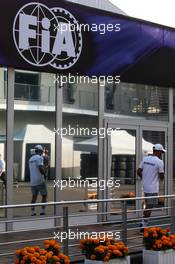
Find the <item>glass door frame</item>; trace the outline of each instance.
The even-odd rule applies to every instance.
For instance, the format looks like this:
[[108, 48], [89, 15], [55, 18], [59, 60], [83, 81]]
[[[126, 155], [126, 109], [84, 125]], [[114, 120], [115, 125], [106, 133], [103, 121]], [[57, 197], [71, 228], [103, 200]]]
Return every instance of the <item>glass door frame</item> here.
[[[128, 118], [105, 118], [104, 122], [104, 126], [107, 130], [108, 128], [132, 130], [136, 131], [136, 169], [136, 171], [143, 157], [142, 150], [142, 145], [143, 131], [157, 131], [164, 132], [165, 134], [165, 148], [168, 149], [168, 127], [169, 123], [167, 122], [163, 122], [143, 120], [134, 118], [126, 119]], [[106, 181], [110, 178], [111, 172], [111, 143], [110, 136], [107, 136], [105, 140], [104, 149], [104, 160], [103, 165], [104, 177]], [[142, 196], [141, 195], [141, 180], [136, 174], [136, 197]], [[165, 155], [165, 175], [168, 175], [169, 168], [170, 164], [168, 164], [168, 150]], [[168, 177], [166, 177], [165, 180], [165, 196], [168, 192], [169, 187], [168, 182]], [[136, 205], [136, 209], [138, 210], [142, 208], [142, 202], [137, 200]], [[105, 195], [104, 195], [106, 199], [110, 199], [109, 190], [107, 190]], [[109, 207], [110, 206], [106, 205], [106, 211], [109, 211]], [[142, 212], [140, 212], [135, 215], [140, 216]]]

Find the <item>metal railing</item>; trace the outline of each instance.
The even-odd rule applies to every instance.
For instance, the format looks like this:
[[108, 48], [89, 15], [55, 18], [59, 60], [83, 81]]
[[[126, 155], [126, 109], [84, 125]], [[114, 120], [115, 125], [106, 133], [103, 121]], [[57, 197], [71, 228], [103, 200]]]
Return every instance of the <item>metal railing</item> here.
[[[55, 105], [55, 87], [52, 85], [36, 85], [24, 83], [19, 83], [15, 82], [15, 91], [14, 98], [15, 100], [21, 102], [19, 101], [28, 102], [42, 104]], [[4, 84], [5, 90], [6, 92], [7, 87], [7, 83], [5, 80]], [[2, 96], [2, 99], [5, 99], [6, 98], [6, 94], [4, 94], [4, 98]]]
[[[19, 102], [29, 102], [34, 103], [51, 105], [51, 106], [55, 105], [55, 89], [54, 85], [37, 85], [18, 83], [16, 81], [15, 86], [15, 92], [14, 97], [16, 101], [15, 103]], [[79, 88], [76, 88], [75, 91], [71, 91], [71, 90], [65, 87], [64, 86], [63, 93], [63, 102], [64, 106], [70, 108], [74, 108], [88, 110], [92, 110], [97, 111], [98, 109], [98, 89], [94, 89], [94, 91], [90, 91], [85, 87], [83, 90]], [[5, 87], [7, 87], [7, 82], [4, 82]], [[2, 98], [2, 99], [7, 98], [5, 94]]]
[[[142, 116], [151, 119], [168, 120], [168, 100], [169, 90], [161, 87], [157, 87], [147, 86], [138, 84], [133, 84], [121, 83], [115, 91], [106, 89], [105, 96], [105, 112], [110, 113], [131, 116]], [[45, 103], [51, 106], [55, 104], [55, 88], [53, 84], [48, 85], [36, 85], [19, 83], [15, 83], [15, 99], [19, 101], [26, 101], [40, 103]], [[77, 86], [77, 88], [72, 90], [64, 86], [63, 93], [63, 102], [65, 107], [72, 108], [98, 111], [98, 89], [89, 90], [83, 83], [83, 89]], [[5, 80], [4, 84], [5, 90], [6, 92], [7, 83]], [[5, 93], [2, 93], [6, 97]]]
[[[23, 218], [21, 217], [10, 219], [5, 218], [0, 221], [0, 225], [5, 223], [6, 225], [18, 223], [27, 223], [31, 221], [34, 223], [39, 223], [44, 226], [39, 228], [36, 226], [31, 227], [36, 231], [32, 233], [35, 237], [31, 237], [31, 229], [29, 228], [24, 228], [20, 230], [0, 231], [0, 258], [6, 256], [12, 256], [17, 248], [22, 247], [25, 245], [39, 243], [46, 239], [55, 239], [62, 243], [63, 251], [73, 259], [76, 257], [82, 258], [82, 257], [79, 247], [79, 240], [84, 238], [85, 233], [91, 235], [95, 232], [99, 234], [102, 232], [107, 234], [109, 232], [114, 234], [119, 232], [121, 240], [126, 243], [129, 248], [130, 252], [137, 252], [142, 249], [143, 245], [142, 240], [143, 236], [139, 232], [139, 223], [141, 222], [142, 216], [143, 208], [130, 207], [128, 203], [132, 201], [135, 204], [143, 201], [146, 197], [134, 197], [136, 198], [104, 199], [72, 201], [50, 202], [44, 204], [46, 207], [53, 206], [60, 213], [49, 216]], [[171, 227], [171, 231], [175, 233], [175, 195], [162, 195], [158, 196], [148, 197], [146, 199], [164, 198], [165, 204], [162, 208], [153, 208], [153, 214], [150, 218], [150, 226]], [[90, 204], [94, 203], [98, 204], [99, 211], [93, 212], [70, 213], [70, 209], [73, 205]], [[0, 210], [7, 210], [30, 208], [31, 204], [18, 204], [16, 205], [4, 205], [0, 206]], [[42, 221], [50, 221], [54, 220], [55, 224], [53, 226], [46, 229]], [[111, 211], [111, 206], [112, 202], [118, 205], [116, 211]], [[68, 236], [70, 230], [76, 234], [75, 238], [72, 239]], [[57, 234], [61, 234], [61, 232], [67, 235], [61, 242], [61, 238]], [[101, 205], [108, 209], [104, 212], [100, 211]], [[41, 203], [37, 203], [32, 206], [38, 207], [44, 205]], [[83, 237], [77, 236], [77, 230], [80, 230]], [[27, 239], [23, 238], [27, 235]], [[42, 235], [39, 237], [35, 235]]]

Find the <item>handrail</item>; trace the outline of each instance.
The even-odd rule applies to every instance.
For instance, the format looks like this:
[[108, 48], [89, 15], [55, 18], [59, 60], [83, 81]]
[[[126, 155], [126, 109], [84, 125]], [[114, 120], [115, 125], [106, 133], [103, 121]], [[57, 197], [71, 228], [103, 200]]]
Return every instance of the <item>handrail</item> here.
[[[148, 199], [163, 198], [175, 198], [175, 195], [157, 195], [159, 196], [155, 196], [143, 197], [145, 196], [139, 197], [126, 198], [104, 199], [96, 199], [84, 200], [68, 201], [54, 202], [50, 202], [44, 203], [44, 205], [46, 206], [63, 205], [67, 205], [82, 204], [89, 203], [114, 202], [122, 202], [142, 200]], [[43, 203], [37, 203], [33, 204], [25, 204], [7, 205], [2, 205], [1, 204], [0, 209], [15, 208], [29, 207], [34, 206], [43, 206], [43, 204]]]

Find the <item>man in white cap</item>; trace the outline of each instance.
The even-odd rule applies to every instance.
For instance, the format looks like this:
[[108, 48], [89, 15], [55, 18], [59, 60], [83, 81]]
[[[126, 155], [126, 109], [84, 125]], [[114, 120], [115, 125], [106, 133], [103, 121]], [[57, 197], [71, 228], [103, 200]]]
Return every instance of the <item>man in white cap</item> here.
[[[139, 175], [142, 179], [143, 185], [143, 189], [145, 197], [156, 196], [158, 196], [159, 190], [159, 179], [164, 179], [164, 164], [162, 160], [161, 159], [162, 154], [166, 152], [166, 151], [161, 144], [157, 144], [153, 146], [153, 154], [148, 156], [144, 157], [137, 171], [138, 177]], [[147, 226], [148, 226], [148, 220], [151, 215], [152, 208], [156, 206], [158, 203], [158, 199], [156, 198], [145, 199], [146, 209], [144, 212], [144, 217], [142, 221], [141, 228], [141, 232], [143, 232], [143, 228]]]
[[6, 186], [6, 173], [5, 175], [6, 168], [6, 164], [3, 158], [2, 159], [2, 154], [0, 154], [0, 178], [3, 182], [4, 186]]
[[[35, 148], [35, 155], [32, 156], [29, 160], [30, 178], [32, 194], [32, 199], [31, 203], [36, 203], [37, 198], [39, 193], [41, 194], [42, 198], [42, 203], [46, 203], [47, 201], [47, 193], [46, 178], [43, 161], [43, 147], [40, 145], [36, 145]], [[45, 207], [43, 204], [42, 209], [40, 215], [45, 215]], [[35, 211], [35, 207], [32, 207], [31, 210], [32, 210], [32, 214], [30, 215], [34, 216], [36, 215]]]

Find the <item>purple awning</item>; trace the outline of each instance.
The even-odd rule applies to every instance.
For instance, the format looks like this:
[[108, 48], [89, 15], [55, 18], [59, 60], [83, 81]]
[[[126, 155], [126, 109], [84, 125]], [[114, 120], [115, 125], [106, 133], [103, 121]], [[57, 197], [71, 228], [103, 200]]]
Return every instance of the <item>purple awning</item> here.
[[[40, 0], [34, 3], [36, 10], [29, 0], [19, 0], [17, 1], [8, 0], [0, 2], [0, 66], [9, 66], [22, 69], [60, 73], [68, 73], [92, 76], [111, 75], [121, 75], [121, 80], [126, 82], [139, 83], [171, 87], [175, 86], [175, 30], [170, 28], [128, 17], [83, 6], [65, 1], [49, 0]], [[75, 48], [75, 53], [70, 47], [70, 52], [59, 50], [59, 37], [55, 48], [55, 52], [53, 55], [54, 46], [55, 32], [53, 29], [53, 13], [57, 19], [55, 23], [65, 23], [68, 15], [73, 24], [76, 20], [80, 24], [86, 24], [90, 25], [91, 31], [81, 31], [81, 38], [79, 32], [72, 33], [72, 44]], [[49, 18], [52, 28], [49, 32], [52, 37], [49, 44], [44, 46], [46, 50], [52, 47], [52, 51], [43, 56], [40, 60], [36, 59], [38, 55], [34, 41], [40, 46], [39, 52], [41, 52], [42, 41], [41, 37], [43, 28], [46, 31]], [[28, 41], [32, 45], [32, 49], [18, 49], [18, 46], [25, 47], [25, 39], [20, 40], [19, 35], [25, 27], [21, 23], [24, 15], [29, 15], [33, 24], [28, 25], [29, 30]], [[117, 29], [116, 25], [120, 24], [120, 31], [116, 30], [110, 30], [102, 33], [104, 28], [106, 29], [108, 24], [113, 25], [113, 29]], [[62, 47], [69, 39], [69, 47], [71, 44], [70, 36], [66, 35], [62, 40]], [[38, 10], [42, 13], [35, 21], [38, 12], [37, 5], [43, 7]], [[92, 25], [96, 25], [99, 30], [95, 31]], [[62, 9], [68, 10], [69, 15], [64, 11], [59, 11]], [[59, 12], [62, 12], [64, 17], [60, 18]], [[39, 28], [40, 35], [35, 34]], [[48, 62], [42, 65], [42, 60]], [[34, 59], [34, 63], [29, 63]], [[50, 64], [49, 61], [48, 56], [50, 56]], [[72, 14], [72, 18], [69, 14]]]

